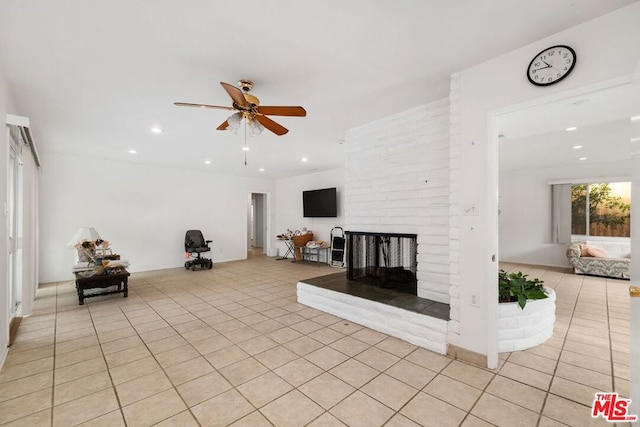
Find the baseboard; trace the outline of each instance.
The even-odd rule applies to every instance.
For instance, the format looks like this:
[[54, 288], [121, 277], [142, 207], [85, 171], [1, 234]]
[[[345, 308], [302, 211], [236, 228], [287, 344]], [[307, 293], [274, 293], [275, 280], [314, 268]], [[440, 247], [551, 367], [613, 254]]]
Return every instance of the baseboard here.
[[22, 317], [15, 316], [17, 317], [13, 317], [10, 323], [9, 337], [9, 341], [8, 346], [11, 346], [15, 339], [17, 335], [18, 329], [22, 319]]
[[8, 347], [3, 345], [0, 345], [0, 370], [1, 370], [6, 360], [6, 358], [8, 354]]
[[447, 348], [447, 355], [452, 358], [460, 360], [474, 364], [483, 368], [487, 368], [487, 356], [464, 348], [449, 344]]
[[571, 265], [547, 264], [536, 263], [519, 261], [514, 260], [500, 259], [499, 262], [500, 263], [518, 264], [535, 267], [550, 268], [570, 269], [574, 268]]

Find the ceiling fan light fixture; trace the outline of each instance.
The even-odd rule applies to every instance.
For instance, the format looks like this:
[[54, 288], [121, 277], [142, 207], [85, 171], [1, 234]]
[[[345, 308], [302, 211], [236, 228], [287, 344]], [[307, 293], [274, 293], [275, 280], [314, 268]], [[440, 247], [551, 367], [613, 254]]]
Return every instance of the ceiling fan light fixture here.
[[234, 131], [238, 130], [241, 124], [242, 118], [242, 113], [238, 112], [233, 114], [227, 119], [228, 126], [228, 130]]
[[264, 125], [263, 127], [257, 120], [250, 120], [249, 123], [249, 135], [253, 137], [253, 136], [257, 136], [261, 134], [264, 129]]

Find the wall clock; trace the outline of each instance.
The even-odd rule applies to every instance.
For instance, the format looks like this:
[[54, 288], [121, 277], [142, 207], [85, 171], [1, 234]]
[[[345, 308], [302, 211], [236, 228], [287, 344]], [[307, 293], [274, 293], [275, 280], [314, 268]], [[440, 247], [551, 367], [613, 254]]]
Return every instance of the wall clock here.
[[537, 54], [530, 63], [527, 70], [527, 76], [529, 81], [533, 84], [539, 86], [547, 86], [557, 83], [562, 80], [570, 74], [574, 67], [576, 62], [576, 53], [571, 47], [564, 45], [557, 45], [546, 49]]

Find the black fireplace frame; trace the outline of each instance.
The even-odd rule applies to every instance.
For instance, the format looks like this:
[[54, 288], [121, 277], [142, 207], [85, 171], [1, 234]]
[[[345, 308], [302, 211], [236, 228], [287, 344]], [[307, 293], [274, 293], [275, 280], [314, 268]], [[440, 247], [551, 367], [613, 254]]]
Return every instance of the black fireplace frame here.
[[[397, 268], [402, 267], [411, 273], [412, 277], [409, 283], [402, 287], [404, 292], [416, 295], [417, 289], [417, 234], [397, 233], [367, 232], [361, 231], [346, 231], [347, 251], [347, 277], [349, 281], [360, 280], [370, 283], [375, 286], [380, 286], [380, 280], [372, 279], [372, 272], [377, 272], [381, 267], [388, 268]], [[384, 247], [391, 248], [390, 239], [399, 239], [393, 248], [402, 253], [402, 257], [408, 259], [408, 265], [388, 265], [388, 259], [383, 261]], [[402, 244], [400, 239], [410, 239], [409, 251], [402, 251]], [[365, 260], [360, 259], [360, 255], [354, 256], [355, 253], [361, 250], [364, 244]], [[354, 265], [354, 258], [358, 257], [358, 265]], [[355, 245], [359, 245], [357, 249]]]

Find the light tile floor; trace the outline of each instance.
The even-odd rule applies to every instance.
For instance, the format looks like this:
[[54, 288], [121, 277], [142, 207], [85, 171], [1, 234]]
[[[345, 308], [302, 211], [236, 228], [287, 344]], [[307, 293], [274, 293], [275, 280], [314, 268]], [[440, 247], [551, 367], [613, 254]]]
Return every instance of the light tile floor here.
[[245, 261], [216, 264], [213, 269], [194, 272], [175, 269], [132, 274], [128, 299], [115, 295], [88, 299], [79, 307], [72, 281], [41, 285], [34, 315], [23, 320], [17, 338], [0, 373], [0, 424], [10, 426], [199, 426], [227, 425], [242, 426], [418, 426], [511, 426], [608, 425], [602, 420], [590, 419], [590, 407], [595, 391], [617, 391], [626, 397], [629, 392], [629, 282], [565, 274], [556, 270], [503, 264], [503, 268], [520, 270], [539, 278], [557, 291], [557, 321], [554, 336], [543, 345], [526, 351], [502, 354], [499, 368], [492, 371], [440, 355], [297, 303], [295, 284], [301, 279], [335, 273], [336, 269], [255, 256]]

